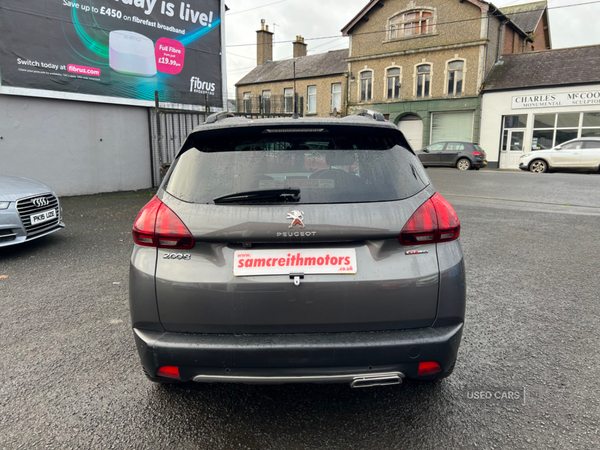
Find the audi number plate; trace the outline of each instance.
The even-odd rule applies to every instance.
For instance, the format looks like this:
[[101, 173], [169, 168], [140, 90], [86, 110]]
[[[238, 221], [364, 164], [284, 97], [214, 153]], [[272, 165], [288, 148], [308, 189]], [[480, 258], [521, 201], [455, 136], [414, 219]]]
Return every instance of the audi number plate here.
[[279, 275], [287, 275], [296, 273], [309, 274], [356, 274], [357, 268], [356, 249], [349, 249], [313, 249], [291, 250], [253, 250], [235, 251], [233, 272], [234, 276]]
[[32, 215], [30, 217], [31, 224], [34, 225], [46, 222], [56, 218], [57, 217], [55, 209], [50, 209], [52, 210], [49, 210]]

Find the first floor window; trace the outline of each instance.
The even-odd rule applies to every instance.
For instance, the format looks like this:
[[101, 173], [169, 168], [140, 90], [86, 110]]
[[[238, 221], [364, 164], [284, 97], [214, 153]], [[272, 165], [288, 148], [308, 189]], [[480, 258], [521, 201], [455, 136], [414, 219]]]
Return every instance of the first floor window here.
[[313, 86], [308, 86], [307, 91], [308, 102], [307, 105], [307, 112], [310, 113], [316, 113], [317, 111], [317, 88], [314, 84]]
[[430, 96], [431, 66], [428, 64], [424, 64], [417, 67], [417, 89], [416, 98], [426, 97]]
[[401, 86], [400, 81], [400, 68], [391, 68], [387, 70], [387, 94], [386, 99], [396, 99], [400, 98], [400, 90]]
[[360, 73], [360, 102], [372, 101], [372, 71], [365, 71]]
[[464, 61], [453, 61], [448, 64], [448, 95], [460, 95], [463, 91], [463, 81]]
[[341, 109], [342, 83], [333, 83], [331, 86], [331, 111], [337, 110], [339, 112]]
[[293, 88], [285, 88], [284, 91], [284, 112], [287, 113], [293, 113]]
[[243, 112], [246, 113], [251, 113], [252, 111], [252, 97], [251, 92], [244, 92], [243, 95]]
[[262, 113], [265, 114], [270, 114], [271, 112], [271, 91], [269, 90], [263, 90], [262, 93]]

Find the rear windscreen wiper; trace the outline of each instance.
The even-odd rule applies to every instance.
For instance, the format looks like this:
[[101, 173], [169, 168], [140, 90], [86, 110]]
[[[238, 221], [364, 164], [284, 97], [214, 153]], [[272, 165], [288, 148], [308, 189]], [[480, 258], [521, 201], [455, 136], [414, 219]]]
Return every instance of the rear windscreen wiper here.
[[220, 196], [213, 199], [214, 203], [223, 203], [246, 202], [261, 200], [268, 200], [270, 199], [279, 200], [283, 202], [296, 202], [300, 200], [300, 188], [283, 188], [281, 189], [267, 189], [243, 191], [241, 192]]

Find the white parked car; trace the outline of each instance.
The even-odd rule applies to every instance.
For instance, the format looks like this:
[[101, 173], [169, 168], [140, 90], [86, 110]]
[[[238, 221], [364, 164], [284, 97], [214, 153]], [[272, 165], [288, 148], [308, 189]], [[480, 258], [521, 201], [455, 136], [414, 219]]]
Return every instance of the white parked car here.
[[551, 149], [535, 151], [522, 155], [520, 159], [519, 168], [523, 170], [528, 170], [535, 173], [541, 173], [553, 170], [600, 171], [600, 137], [595, 137], [585, 138], [581, 137], [558, 145]]

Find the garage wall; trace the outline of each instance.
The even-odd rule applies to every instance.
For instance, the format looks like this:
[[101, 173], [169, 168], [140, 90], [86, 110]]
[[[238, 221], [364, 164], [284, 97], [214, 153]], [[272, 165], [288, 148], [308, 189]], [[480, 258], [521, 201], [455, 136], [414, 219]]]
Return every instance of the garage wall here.
[[5, 95], [0, 95], [0, 173], [26, 177], [41, 181], [51, 186], [59, 196], [89, 194], [148, 188], [152, 186], [149, 142], [148, 115], [146, 107], [138, 107]]

